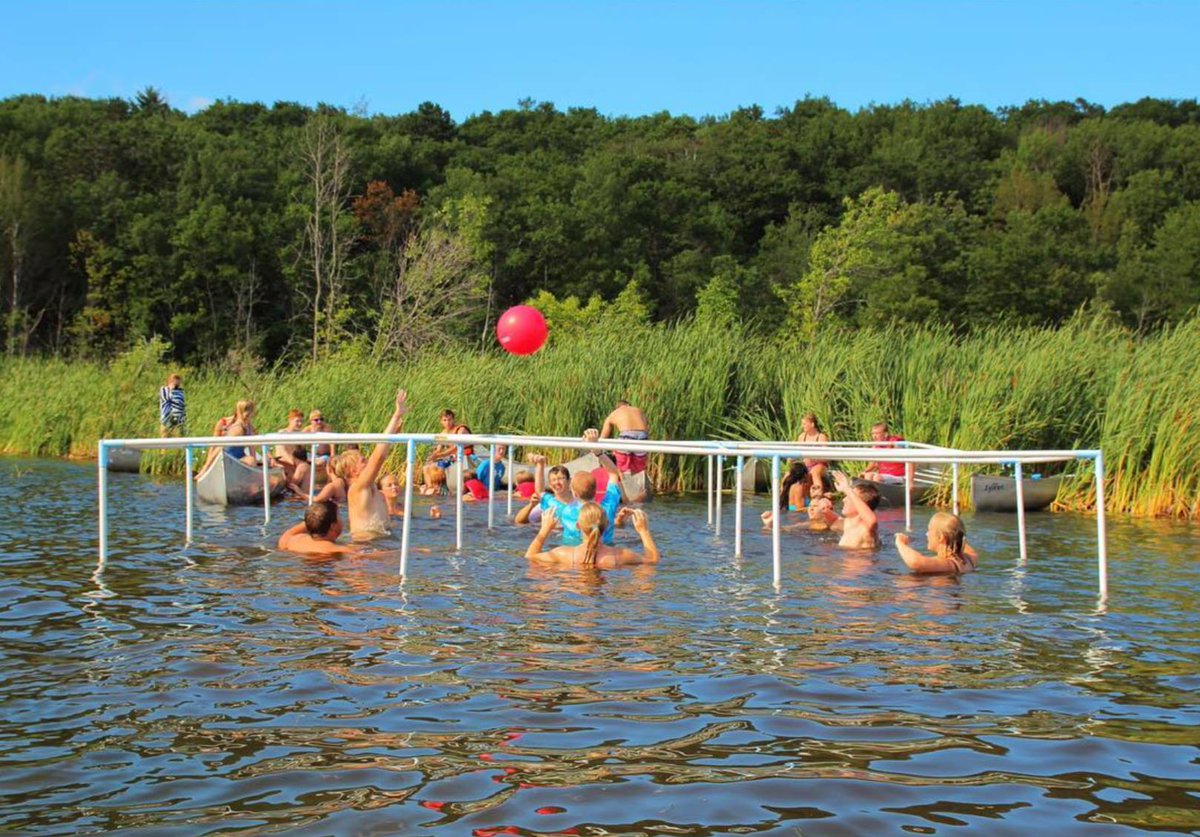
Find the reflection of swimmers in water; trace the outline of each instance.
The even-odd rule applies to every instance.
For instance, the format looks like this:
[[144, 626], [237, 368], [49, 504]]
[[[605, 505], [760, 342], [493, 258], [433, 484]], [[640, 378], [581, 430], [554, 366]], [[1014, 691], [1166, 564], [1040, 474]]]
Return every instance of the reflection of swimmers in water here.
[[321, 556], [331, 556], [358, 553], [357, 547], [335, 543], [342, 529], [338, 514], [337, 506], [332, 502], [320, 501], [312, 503], [306, 510], [304, 520], [284, 532], [280, 537], [277, 545], [278, 549], [306, 555]]
[[601, 540], [608, 523], [603, 509], [595, 502], [587, 502], [580, 508], [577, 523], [584, 540], [579, 546], [561, 546], [546, 552], [541, 551], [556, 522], [553, 510], [544, 511], [540, 530], [527, 549], [526, 556], [530, 560], [568, 567], [588, 567], [611, 568], [633, 564], [654, 563], [659, 560], [659, 553], [649, 529], [648, 518], [643, 510], [633, 510], [630, 515], [634, 527], [641, 539], [644, 552], [640, 554], [631, 550], [603, 545]]
[[940, 511], [931, 518], [927, 531], [927, 548], [936, 553], [930, 557], [911, 547], [909, 535], [897, 532], [895, 541], [899, 554], [909, 568], [917, 573], [944, 574], [960, 574], [973, 571], [976, 567], [979, 554], [965, 541], [965, 528], [961, 519], [956, 515]]

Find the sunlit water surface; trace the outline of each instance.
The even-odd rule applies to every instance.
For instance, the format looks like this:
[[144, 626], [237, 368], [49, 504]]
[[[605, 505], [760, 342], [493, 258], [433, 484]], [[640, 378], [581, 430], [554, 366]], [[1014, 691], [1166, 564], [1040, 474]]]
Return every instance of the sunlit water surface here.
[[[0, 830], [28, 834], [121, 833], [159, 835], [229, 832], [311, 834], [942, 834], [1115, 833], [1200, 830], [1200, 630], [1196, 626], [1199, 533], [1183, 524], [1112, 522], [1111, 597], [1097, 607], [1094, 519], [1061, 515], [1030, 517], [1030, 562], [1020, 568], [1012, 516], [967, 516], [969, 537], [983, 553], [981, 572], [959, 580], [911, 577], [892, 551], [846, 555], [824, 536], [786, 535], [782, 590], [771, 587], [769, 538], [748, 528], [743, 559], [734, 560], [731, 504], [719, 540], [707, 526], [704, 499], [659, 499], [650, 514], [664, 557], [658, 567], [596, 573], [533, 570], [521, 555], [531, 532], [505, 524], [488, 533], [484, 508], [467, 510], [465, 550], [455, 553], [453, 507], [442, 521], [416, 518], [410, 579], [397, 583], [398, 552], [327, 564], [276, 552], [270, 547], [302, 507], [284, 502], [264, 529], [260, 509], [199, 510], [196, 545], [182, 546], [183, 504], [180, 483], [112, 475], [112, 558], [97, 575], [94, 466], [0, 459]], [[884, 539], [902, 526], [902, 513], [886, 512]]]

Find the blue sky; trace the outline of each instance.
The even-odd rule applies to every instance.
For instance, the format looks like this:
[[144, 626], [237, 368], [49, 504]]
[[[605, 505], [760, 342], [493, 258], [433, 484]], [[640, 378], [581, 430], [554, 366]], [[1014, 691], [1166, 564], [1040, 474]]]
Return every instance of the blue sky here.
[[239, 0], [127, 2], [39, 0], [0, 0], [0, 98], [20, 93], [129, 98], [150, 84], [164, 91], [173, 105], [190, 112], [217, 100], [326, 102], [379, 114], [408, 112], [427, 99], [445, 107], [459, 121], [476, 112], [513, 108], [523, 97], [567, 107], [593, 107], [608, 115], [655, 113], [718, 115], [755, 103], [771, 112], [807, 95], [824, 96], [852, 110], [869, 104], [954, 97], [994, 108], [1035, 98], [1074, 100], [1077, 96], [1107, 106], [1144, 97], [1188, 98], [1200, 97], [1200, 2], [1111, 2], [1107, 0], [959, 2], [702, 2], [563, 0], [556, 2], [331, 2]]

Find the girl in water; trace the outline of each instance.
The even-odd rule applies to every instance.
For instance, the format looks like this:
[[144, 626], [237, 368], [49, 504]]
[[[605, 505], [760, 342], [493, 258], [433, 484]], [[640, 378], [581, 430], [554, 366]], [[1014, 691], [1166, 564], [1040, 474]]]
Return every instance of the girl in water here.
[[940, 511], [931, 518], [927, 531], [927, 548], [933, 551], [935, 555], [925, 555], [911, 546], [909, 535], [896, 532], [895, 541], [900, 557], [912, 571], [924, 574], [960, 574], [973, 571], [977, 565], [978, 553], [966, 543], [965, 528], [961, 519], [956, 515]]
[[649, 529], [648, 518], [643, 510], [635, 509], [630, 512], [630, 517], [643, 545], [643, 554], [623, 548], [606, 546], [601, 542], [603, 534], [608, 525], [607, 517], [602, 507], [595, 502], [586, 502], [579, 510], [578, 527], [584, 541], [576, 546], [562, 546], [543, 552], [542, 547], [556, 524], [555, 512], [551, 508], [544, 511], [539, 531], [527, 549], [526, 556], [530, 560], [562, 566], [610, 568], [633, 564], [654, 563], [659, 560], [659, 553]]

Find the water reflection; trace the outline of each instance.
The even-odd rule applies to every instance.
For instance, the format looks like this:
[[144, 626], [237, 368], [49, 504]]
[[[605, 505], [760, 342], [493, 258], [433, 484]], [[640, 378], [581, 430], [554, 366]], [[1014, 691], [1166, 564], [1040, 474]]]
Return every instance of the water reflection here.
[[1200, 634], [1191, 617], [1197, 603], [1196, 532], [1182, 525], [1112, 523], [1113, 595], [1103, 610], [1096, 603], [1094, 520], [1044, 515], [1030, 518], [1030, 561], [1018, 567], [1011, 520], [996, 516], [967, 521], [984, 558], [980, 573], [960, 579], [912, 577], [891, 553], [846, 553], [822, 535], [787, 535], [781, 590], [771, 587], [770, 537], [747, 530], [742, 559], [731, 558], [731, 534], [715, 545], [701, 502], [662, 500], [654, 510], [663, 563], [614, 572], [556, 571], [530, 566], [521, 556], [532, 531], [503, 526], [487, 536], [484, 509], [468, 509], [465, 550], [453, 550], [453, 520], [414, 519], [411, 578], [400, 584], [394, 544], [367, 558], [325, 563], [276, 553], [270, 546], [300, 508], [282, 504], [265, 530], [258, 508], [198, 513], [195, 545], [181, 551], [182, 507], [178, 484], [124, 479], [109, 566], [95, 572], [94, 470], [61, 463], [22, 463], [20, 477], [0, 480], [0, 655], [1, 828], [19, 833], [269, 831], [291, 829], [304, 833], [743, 833], [936, 833], [975, 825], [986, 833], [1092, 829], [1185, 831], [1198, 829]]

